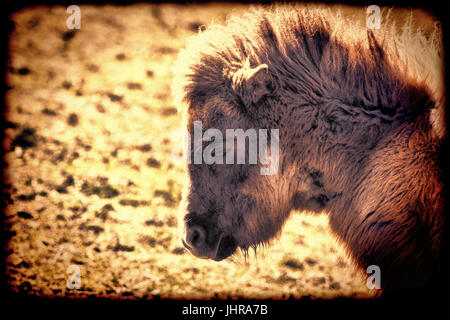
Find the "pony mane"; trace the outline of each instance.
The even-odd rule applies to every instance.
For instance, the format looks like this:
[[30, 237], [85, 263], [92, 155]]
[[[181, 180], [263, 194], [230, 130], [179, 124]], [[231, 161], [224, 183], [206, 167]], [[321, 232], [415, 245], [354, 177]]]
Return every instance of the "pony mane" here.
[[328, 100], [336, 100], [344, 104], [362, 108], [366, 112], [390, 120], [400, 117], [407, 119], [427, 112], [435, 133], [442, 138], [445, 134], [443, 67], [441, 33], [438, 24], [430, 35], [426, 36], [419, 30], [414, 30], [411, 19], [403, 25], [400, 32], [396, 31], [396, 26], [389, 18], [391, 10], [383, 10], [382, 20], [383, 24], [381, 30], [369, 30], [357, 19], [349, 21], [340, 12], [317, 6], [278, 5], [270, 7], [255, 7], [243, 15], [230, 17], [224, 25], [215, 24], [187, 40], [186, 48], [180, 54], [172, 69], [174, 77], [172, 90], [176, 105], [181, 108], [180, 114], [187, 113], [186, 105], [201, 104], [206, 96], [215, 94], [224, 87], [231, 87], [230, 82], [233, 74], [245, 65], [256, 66], [265, 63], [280, 87], [294, 95], [301, 95], [308, 103], [317, 104]]

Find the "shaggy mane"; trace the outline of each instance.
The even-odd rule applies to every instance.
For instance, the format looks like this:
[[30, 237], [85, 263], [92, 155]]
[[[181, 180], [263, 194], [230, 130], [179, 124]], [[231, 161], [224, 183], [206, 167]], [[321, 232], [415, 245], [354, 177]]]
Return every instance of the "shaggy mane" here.
[[232, 17], [223, 25], [212, 25], [205, 31], [187, 40], [186, 49], [181, 52], [173, 67], [174, 78], [173, 91], [176, 105], [181, 106], [180, 114], [187, 113], [186, 102], [190, 107], [201, 104], [209, 94], [214, 94], [224, 87], [230, 87], [232, 75], [240, 68], [249, 64], [252, 68], [265, 63], [278, 86], [293, 95], [300, 95], [312, 105], [331, 100], [362, 108], [365, 113], [388, 120], [408, 121], [408, 117], [413, 117], [428, 112], [435, 133], [442, 138], [445, 133], [443, 108], [444, 104], [440, 29], [436, 27], [428, 38], [418, 31], [413, 32], [412, 21], [407, 22], [400, 32], [395, 32], [395, 25], [389, 22], [390, 10], [383, 10], [383, 24], [380, 30], [369, 30], [356, 20], [348, 21], [338, 12], [316, 7], [276, 6], [269, 9], [254, 8], [243, 16]]

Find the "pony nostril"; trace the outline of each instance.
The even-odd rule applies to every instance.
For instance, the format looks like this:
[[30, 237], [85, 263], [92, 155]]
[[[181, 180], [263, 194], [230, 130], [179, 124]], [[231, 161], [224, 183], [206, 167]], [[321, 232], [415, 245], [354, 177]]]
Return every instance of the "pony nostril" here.
[[196, 248], [203, 246], [206, 240], [206, 234], [205, 229], [199, 226], [194, 226], [189, 229], [187, 239], [188, 244], [193, 247]]
[[200, 236], [199, 232], [198, 231], [194, 231], [191, 237], [191, 243], [193, 243], [193, 244], [197, 242]]

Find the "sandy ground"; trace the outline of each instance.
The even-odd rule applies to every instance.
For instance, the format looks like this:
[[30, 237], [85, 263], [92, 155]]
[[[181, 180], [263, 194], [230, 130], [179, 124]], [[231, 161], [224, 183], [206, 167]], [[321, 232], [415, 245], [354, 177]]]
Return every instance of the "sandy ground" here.
[[[81, 6], [82, 18], [80, 31], [71, 31], [66, 28], [67, 14], [64, 7], [34, 7], [17, 12], [12, 17], [15, 27], [10, 39], [10, 66], [7, 78], [10, 88], [7, 94], [6, 137], [4, 144], [6, 163], [4, 194], [7, 202], [5, 226], [10, 239], [8, 248], [7, 271], [10, 286], [15, 291], [33, 295], [83, 297], [94, 295], [112, 298], [214, 298], [241, 297], [286, 299], [308, 295], [321, 298], [332, 298], [337, 296], [372, 297], [377, 293], [368, 290], [360, 272], [354, 268], [343, 250], [329, 233], [326, 216], [314, 216], [295, 212], [288, 221], [281, 236], [269, 247], [245, 260], [243, 256], [217, 263], [196, 258], [183, 249], [177, 234], [177, 206], [185, 179], [183, 166], [176, 156], [180, 146], [180, 122], [170, 94], [171, 74], [170, 67], [186, 38], [211, 21], [222, 21], [231, 13], [246, 10], [244, 6], [221, 5], [204, 6], [138, 5], [127, 7], [106, 7]], [[73, 269], [80, 271], [80, 288], [68, 290], [67, 284], [77, 284]]]

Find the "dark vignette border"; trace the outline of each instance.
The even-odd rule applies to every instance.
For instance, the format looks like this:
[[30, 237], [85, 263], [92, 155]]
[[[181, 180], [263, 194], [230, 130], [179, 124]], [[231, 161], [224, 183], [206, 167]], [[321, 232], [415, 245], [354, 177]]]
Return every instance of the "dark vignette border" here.
[[[306, 317], [309, 311], [313, 311], [315, 316], [330, 311], [336, 316], [334, 310], [339, 309], [345, 312], [345, 316], [355, 315], [359, 318], [363, 316], [386, 316], [384, 307], [390, 305], [389, 315], [393, 316], [396, 310], [403, 318], [408, 312], [414, 313], [425, 309], [430, 313], [438, 312], [436, 306], [444, 306], [446, 295], [441, 293], [448, 290], [449, 281], [446, 272], [450, 270], [449, 259], [449, 222], [445, 223], [441, 253], [441, 268], [433, 273], [432, 279], [427, 286], [409, 290], [385, 291], [379, 299], [356, 300], [349, 298], [339, 298], [331, 300], [313, 299], [307, 296], [297, 300], [291, 299], [283, 301], [269, 300], [211, 300], [207, 301], [167, 300], [161, 299], [157, 296], [152, 300], [111, 300], [103, 298], [90, 297], [86, 299], [52, 298], [29, 296], [25, 293], [15, 293], [7, 285], [6, 271], [7, 243], [8, 239], [7, 232], [3, 225], [3, 209], [5, 204], [2, 191], [1, 195], [2, 215], [0, 229], [1, 238], [0, 263], [0, 295], [3, 306], [9, 309], [19, 306], [18, 313], [29, 312], [33, 315], [37, 312], [44, 312], [48, 314], [56, 314], [60, 317], [78, 315], [83, 316], [92, 315], [91, 310], [97, 311], [104, 317], [108, 311], [117, 316], [123, 310], [125, 316], [129, 316], [130, 312], [142, 312], [143, 317], [151, 319], [156, 318], [183, 318], [182, 309], [190, 304], [200, 306], [216, 306], [223, 309], [226, 304], [267, 304], [269, 313], [261, 317], [266, 319], [277, 318], [284, 314], [299, 318]], [[162, 1], [90, 0], [14, 0], [0, 10], [1, 36], [0, 58], [1, 92], [3, 97], [1, 101], [2, 115], [0, 119], [0, 141], [4, 139], [4, 115], [6, 108], [4, 94], [8, 89], [5, 82], [8, 65], [8, 36], [14, 29], [14, 24], [9, 18], [10, 14], [24, 8], [37, 5], [53, 5], [90, 4], [98, 5], [105, 4], [128, 5], [145, 2], [156, 3], [200, 4], [213, 1]], [[408, 1], [402, 0], [379, 0], [371, 1], [363, 0], [351, 1], [347, 0], [340, 1], [326, 0], [320, 2], [326, 4], [344, 4], [358, 6], [367, 6], [373, 4], [401, 8], [421, 8], [431, 13], [441, 21], [445, 53], [450, 52], [450, 42], [449, 33], [450, 19], [442, 2], [419, 0]], [[448, 220], [449, 203], [448, 205], [449, 192], [447, 183], [448, 179], [450, 158], [447, 154], [450, 147], [447, 134], [443, 143], [440, 158], [445, 180], [445, 204], [444, 211]], [[444, 58], [446, 92], [450, 92], [450, 87], [447, 78], [449, 67], [447, 56]], [[264, 4], [272, 3], [275, 1], [225, 1], [230, 2]], [[3, 171], [6, 166], [3, 160], [3, 149], [2, 147], [1, 178], [3, 187]], [[449, 120], [448, 102], [445, 116], [448, 129]], [[224, 318], [224, 314], [218, 314], [214, 318]], [[248, 315], [240, 318], [257, 317]], [[2, 313], [7, 311], [2, 308]]]

